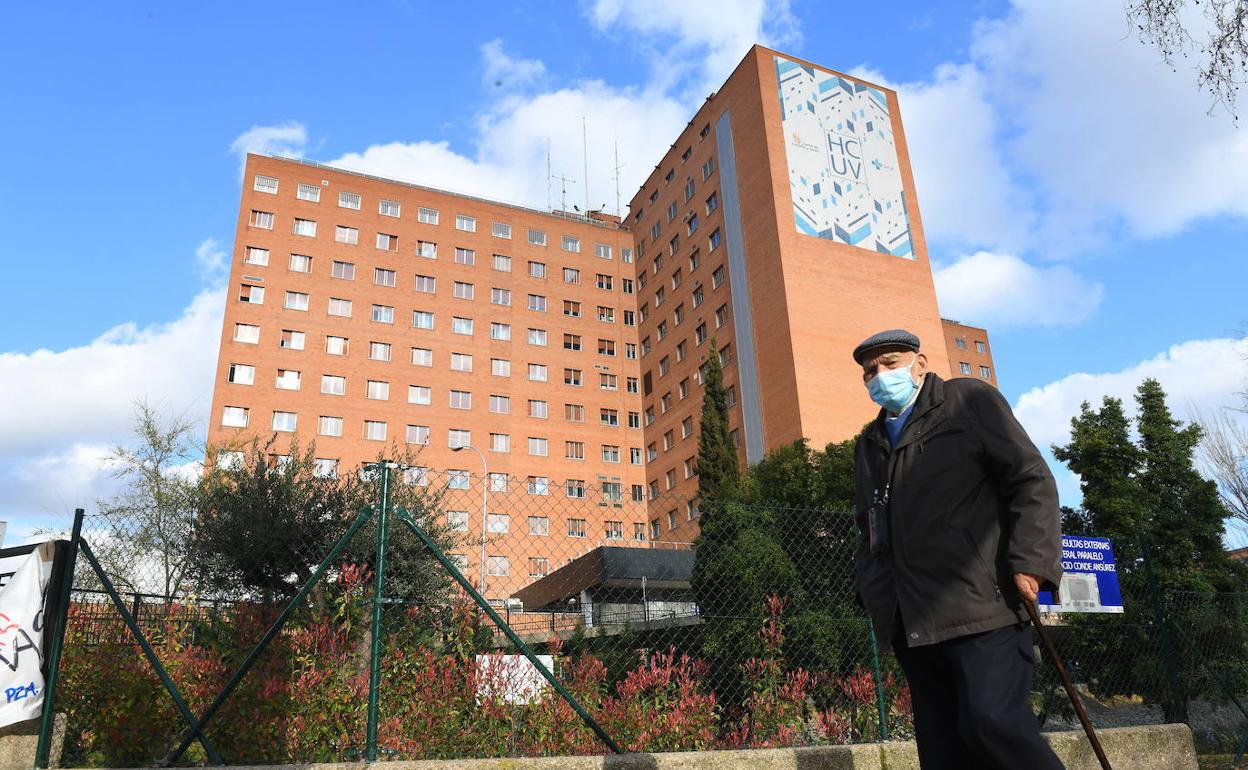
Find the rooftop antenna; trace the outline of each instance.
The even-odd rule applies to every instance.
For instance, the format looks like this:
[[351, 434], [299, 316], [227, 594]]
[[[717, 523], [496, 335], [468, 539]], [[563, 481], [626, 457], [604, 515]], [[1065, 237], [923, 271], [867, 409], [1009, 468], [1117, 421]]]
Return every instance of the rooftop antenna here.
[[551, 192], [552, 179], [551, 160], [551, 142], [548, 136], [547, 145], [546, 161], [547, 181], [547, 211], [550, 211], [552, 207]]
[[584, 114], [582, 118], [583, 130], [583, 149], [584, 169], [585, 181], [584, 185], [585, 203], [585, 210], [588, 215], [589, 208], [589, 190], [588, 167], [587, 134], [587, 120]]
[[562, 175], [555, 175], [551, 178], [561, 181], [561, 198], [560, 211], [566, 211], [566, 201], [567, 183], [571, 182], [575, 183], [577, 181]]
[[616, 139], [614, 145], [615, 169], [616, 214], [617, 218], [622, 218], [622, 212], [620, 194], [620, 171], [624, 166], [624, 164], [620, 164], [618, 152], [618, 139]]

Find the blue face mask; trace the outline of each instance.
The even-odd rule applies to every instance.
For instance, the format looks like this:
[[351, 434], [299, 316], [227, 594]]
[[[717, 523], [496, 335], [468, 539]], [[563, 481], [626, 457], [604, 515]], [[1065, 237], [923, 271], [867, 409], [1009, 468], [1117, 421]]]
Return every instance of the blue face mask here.
[[914, 361], [909, 366], [879, 371], [876, 376], [866, 383], [871, 399], [891, 413], [897, 414], [908, 405], [919, 386], [914, 380], [911, 373]]

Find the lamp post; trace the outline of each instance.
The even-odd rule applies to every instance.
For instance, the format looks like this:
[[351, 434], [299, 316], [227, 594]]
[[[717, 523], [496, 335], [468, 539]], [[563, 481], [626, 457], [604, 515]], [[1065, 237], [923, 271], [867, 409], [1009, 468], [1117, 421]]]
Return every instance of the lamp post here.
[[480, 540], [480, 592], [484, 598], [486, 590], [486, 544], [487, 522], [488, 487], [489, 478], [488, 465], [484, 454], [476, 447], [469, 444], [462, 444], [452, 448], [452, 452], [458, 452], [464, 449], [470, 449], [477, 453], [481, 459], [483, 468], [482, 485], [481, 533]]

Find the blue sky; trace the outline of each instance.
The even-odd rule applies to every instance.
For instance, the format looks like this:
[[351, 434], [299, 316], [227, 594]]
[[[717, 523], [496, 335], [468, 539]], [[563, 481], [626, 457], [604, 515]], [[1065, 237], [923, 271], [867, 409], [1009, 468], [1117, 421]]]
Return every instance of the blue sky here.
[[[1197, 91], [1191, 70], [1173, 71], [1131, 36], [1118, 4], [1061, 1], [863, 4], [769, 0], [601, 1], [464, 5], [436, 3], [28, 4], [11, 10], [0, 57], [3, 146], [11, 148], [0, 188], [5, 234], [0, 253], [12, 291], [0, 349], [0, 516], [18, 524], [56, 519], [111, 489], [97, 463], [106, 445], [125, 436], [132, 400], [141, 397], [206, 420], [223, 295], [220, 286], [238, 209], [241, 153], [249, 149], [280, 151], [461, 191], [544, 207], [546, 141], [552, 141], [555, 169], [577, 178], [568, 195], [581, 200], [580, 119], [591, 126], [590, 198], [615, 205], [612, 150], [619, 144], [625, 201], [694, 110], [756, 40], [898, 89], [944, 315], [989, 327], [1004, 391], [1040, 445], [1060, 440], [1081, 399], [1129, 394], [1142, 376], [1159, 376], [1181, 414], [1231, 405], [1245, 378], [1242, 287], [1248, 283], [1248, 137]], [[1067, 497], [1077, 484], [1068, 474], [1061, 482]]]

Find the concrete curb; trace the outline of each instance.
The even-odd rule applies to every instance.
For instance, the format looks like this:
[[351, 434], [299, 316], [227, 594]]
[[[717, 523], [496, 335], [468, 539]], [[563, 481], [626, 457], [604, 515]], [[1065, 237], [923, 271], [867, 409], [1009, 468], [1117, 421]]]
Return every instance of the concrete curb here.
[[[730, 751], [686, 752], [600, 756], [402, 761], [377, 762], [377, 767], [387, 770], [724, 770], [737, 769], [760, 770], [920, 770], [914, 742], [891, 742], [880, 744]], [[1114, 770], [1198, 770], [1191, 731], [1184, 723], [1107, 729], [1097, 732]], [[1044, 733], [1068, 770], [1099, 770], [1099, 765], [1083, 732]], [[238, 770], [254, 767], [258, 770], [361, 770], [361, 762], [261, 766], [239, 766]]]

